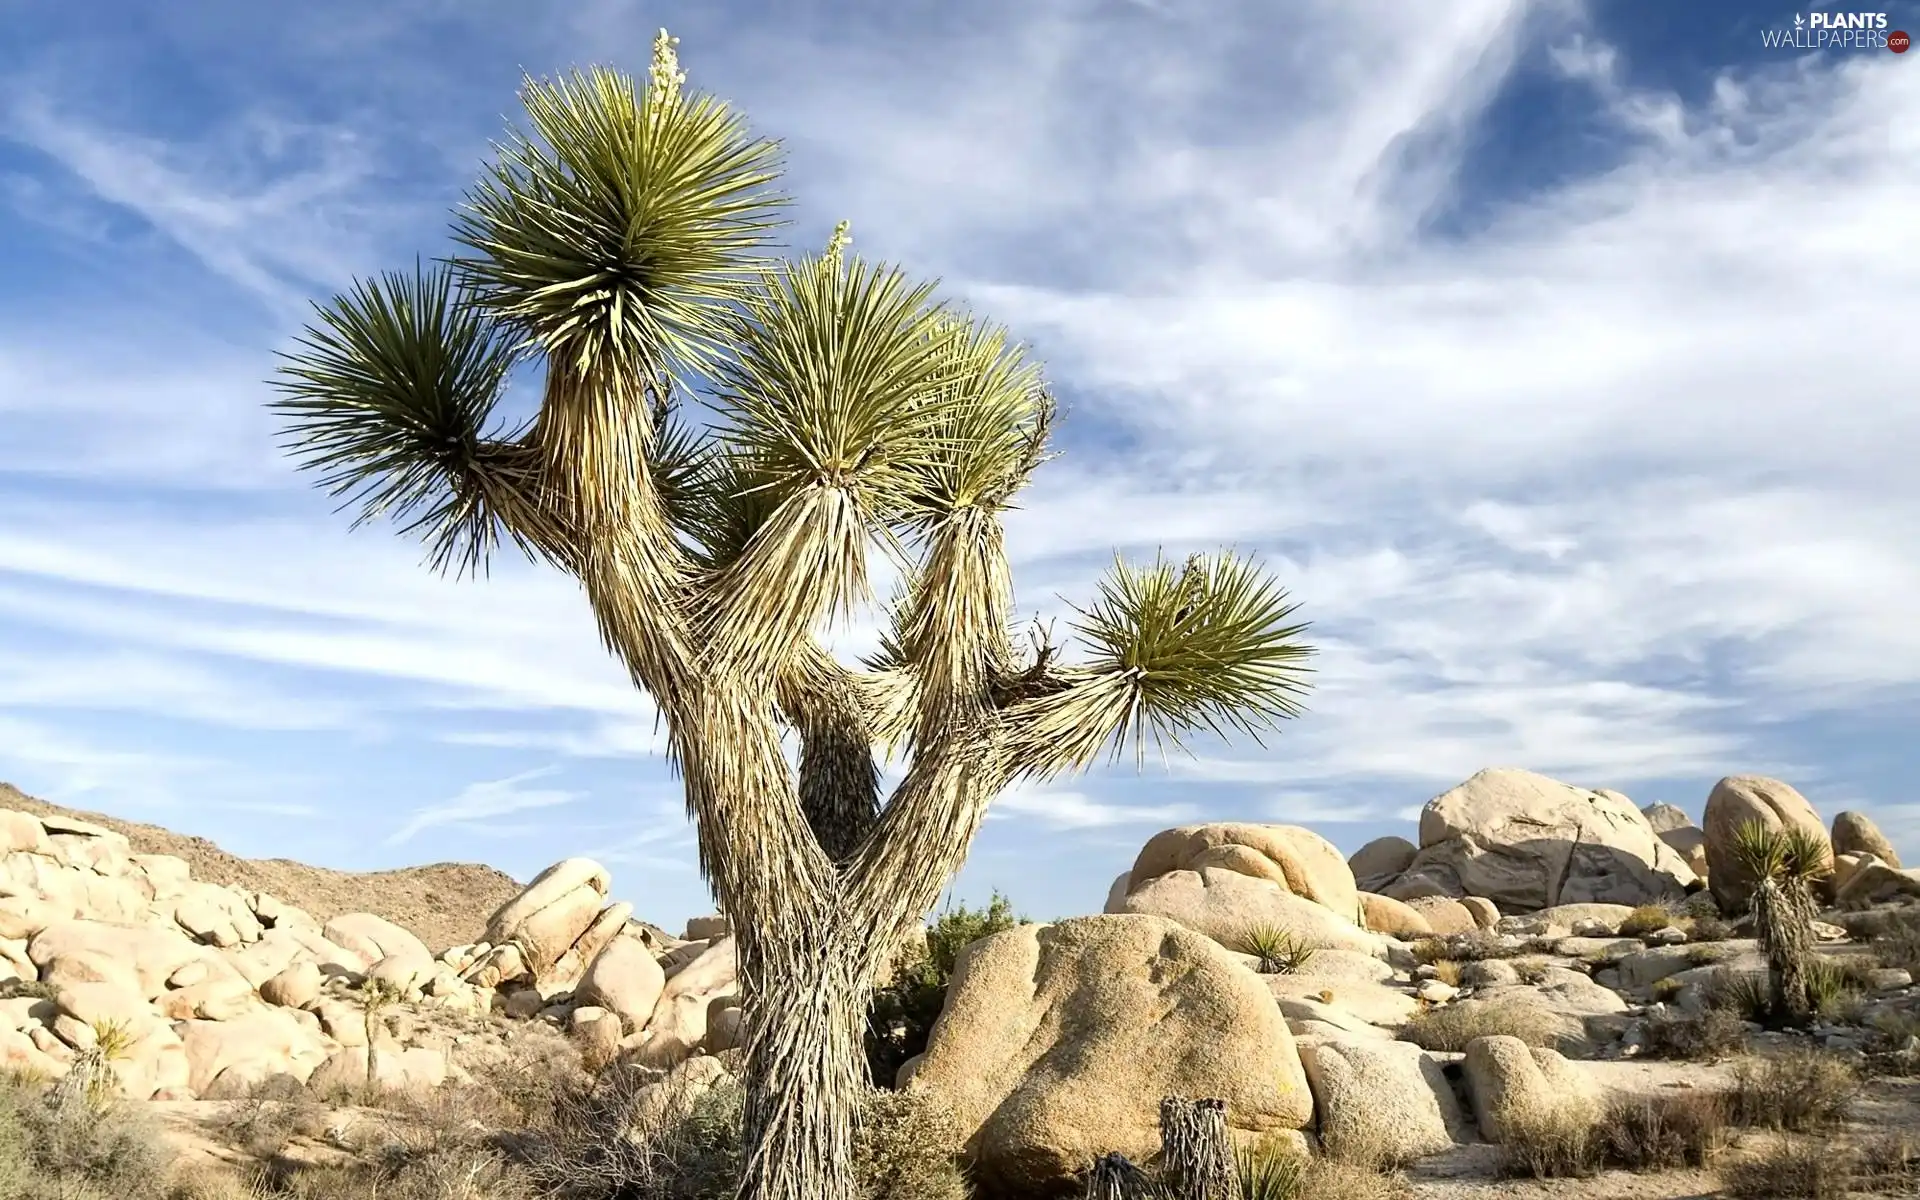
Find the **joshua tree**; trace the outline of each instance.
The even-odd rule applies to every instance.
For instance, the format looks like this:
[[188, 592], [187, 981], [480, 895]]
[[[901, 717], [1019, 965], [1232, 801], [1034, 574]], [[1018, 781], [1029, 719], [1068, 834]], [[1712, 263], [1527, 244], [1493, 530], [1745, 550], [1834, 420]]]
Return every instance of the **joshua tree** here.
[[1812, 951], [1812, 923], [1817, 910], [1811, 886], [1832, 871], [1829, 850], [1825, 838], [1798, 825], [1775, 827], [1753, 820], [1736, 829], [1732, 848], [1739, 867], [1755, 879], [1748, 903], [1756, 935], [1768, 960], [1771, 1008], [1776, 1017], [1797, 1021], [1807, 1018], [1811, 1009], [1806, 972]]
[[[1012, 781], [1052, 779], [1114, 751], [1203, 729], [1257, 732], [1297, 713], [1308, 654], [1285, 594], [1252, 563], [1229, 553], [1113, 570], [1074, 625], [1085, 644], [1069, 657], [1036, 625], [1030, 648], [1016, 648], [1001, 517], [1046, 455], [1054, 408], [1036, 367], [1007, 336], [889, 268], [848, 258], [843, 225], [822, 255], [780, 265], [760, 256], [777, 218], [776, 150], [721, 101], [683, 92], [673, 42], [662, 33], [644, 86], [605, 69], [524, 86], [531, 131], [509, 135], [454, 221], [458, 252], [443, 266], [365, 280], [324, 306], [281, 370], [279, 407], [293, 453], [367, 518], [387, 513], [427, 540], [439, 568], [477, 569], [503, 533], [523, 551], [578, 578], [605, 644], [656, 702], [697, 830], [702, 868], [734, 927], [746, 1019], [744, 1197], [761, 1200], [848, 1200], [865, 1006], [875, 972], [961, 864], [990, 799]], [[882, 651], [856, 669], [823, 645], [824, 628], [867, 600], [870, 549], [891, 557], [902, 583], [887, 610]], [[538, 412], [518, 428], [499, 428], [495, 409], [511, 371], [525, 363], [545, 371]], [[877, 753], [901, 755], [905, 777], [882, 803]]]

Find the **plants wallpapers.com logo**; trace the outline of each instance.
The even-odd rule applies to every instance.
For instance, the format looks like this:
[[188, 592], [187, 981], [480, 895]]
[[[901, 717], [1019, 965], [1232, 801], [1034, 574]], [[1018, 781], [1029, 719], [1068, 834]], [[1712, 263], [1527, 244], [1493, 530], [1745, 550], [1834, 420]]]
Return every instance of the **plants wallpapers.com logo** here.
[[1888, 51], [1898, 54], [1905, 53], [1912, 44], [1907, 31], [1891, 28], [1886, 12], [1843, 12], [1821, 11], [1794, 15], [1792, 28], [1782, 27], [1762, 31], [1763, 46], [1772, 49], [1815, 51], [1865, 50]]

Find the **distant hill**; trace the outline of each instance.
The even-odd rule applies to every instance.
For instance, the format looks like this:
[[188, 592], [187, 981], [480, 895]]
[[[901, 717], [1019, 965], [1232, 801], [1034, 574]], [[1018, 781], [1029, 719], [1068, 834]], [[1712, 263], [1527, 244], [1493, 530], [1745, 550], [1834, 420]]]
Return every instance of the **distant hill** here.
[[194, 879], [266, 893], [306, 910], [321, 922], [344, 912], [372, 912], [420, 936], [434, 953], [480, 938], [487, 916], [521, 891], [522, 885], [493, 867], [467, 863], [441, 863], [379, 872], [357, 873], [330, 870], [283, 859], [250, 860], [233, 855], [206, 839], [96, 813], [61, 807], [27, 795], [0, 781], [0, 806], [41, 816], [58, 815], [92, 822], [127, 835], [137, 853], [171, 854], [190, 863]]

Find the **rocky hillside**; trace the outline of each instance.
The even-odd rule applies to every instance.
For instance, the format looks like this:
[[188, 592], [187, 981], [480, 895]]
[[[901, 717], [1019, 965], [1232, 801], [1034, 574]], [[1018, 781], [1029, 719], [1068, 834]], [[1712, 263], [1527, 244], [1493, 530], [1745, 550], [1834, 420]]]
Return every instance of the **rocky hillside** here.
[[206, 839], [86, 811], [67, 809], [29, 796], [0, 781], [0, 808], [47, 816], [79, 819], [123, 834], [135, 853], [169, 855], [187, 862], [195, 880], [273, 895], [324, 922], [347, 912], [368, 911], [412, 932], [435, 953], [474, 937], [474, 914], [490, 913], [520, 891], [519, 883], [489, 866], [465, 863], [441, 863], [380, 872], [358, 873], [334, 871], [283, 859], [251, 860], [232, 855]]

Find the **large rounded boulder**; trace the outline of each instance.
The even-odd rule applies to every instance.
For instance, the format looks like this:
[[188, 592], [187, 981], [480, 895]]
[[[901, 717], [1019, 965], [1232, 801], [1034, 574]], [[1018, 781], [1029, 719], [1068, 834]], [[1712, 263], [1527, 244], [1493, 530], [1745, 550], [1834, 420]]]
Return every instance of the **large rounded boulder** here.
[[1425, 896], [1486, 897], [1504, 912], [1526, 912], [1568, 903], [1598, 902], [1637, 905], [1678, 901], [1697, 880], [1693, 872], [1655, 832], [1645, 815], [1618, 791], [1581, 789], [1523, 769], [1487, 768], [1424, 805], [1420, 820], [1420, 851], [1405, 873], [1380, 890], [1395, 899], [1410, 900]]
[[1734, 852], [1736, 834], [1743, 825], [1756, 822], [1774, 830], [1797, 826], [1826, 844], [1829, 837], [1818, 814], [1802, 794], [1785, 782], [1761, 776], [1743, 775], [1723, 778], [1712, 788], [1703, 817], [1710, 884], [1715, 899], [1725, 912], [1744, 912], [1753, 883], [1752, 875], [1740, 867]]
[[1111, 1151], [1142, 1161], [1159, 1149], [1158, 1101], [1168, 1095], [1224, 1098], [1229, 1125], [1242, 1140], [1305, 1127], [1313, 1118], [1313, 1100], [1292, 1036], [1274, 999], [1258, 977], [1212, 940], [1166, 919], [1143, 915], [1109, 915], [1018, 927], [979, 940], [962, 952], [940, 1017], [907, 1086], [935, 1094], [951, 1105], [981, 1185], [990, 1191], [1024, 1195], [1064, 1195], [1088, 1162]]
[[1337, 848], [1315, 832], [1298, 826], [1216, 823], [1167, 829], [1151, 838], [1140, 852], [1123, 888], [1118, 883], [1109, 898], [1107, 912], [1161, 916], [1208, 936], [1231, 949], [1241, 949], [1248, 932], [1258, 929], [1281, 931], [1310, 946], [1383, 953], [1383, 942], [1362, 927], [1363, 911], [1353, 875]]
[[1897, 852], [1888, 838], [1866, 814], [1849, 810], [1837, 814], [1832, 825], [1831, 843], [1834, 854], [1872, 855], [1891, 868], [1900, 869], [1902, 865]]

